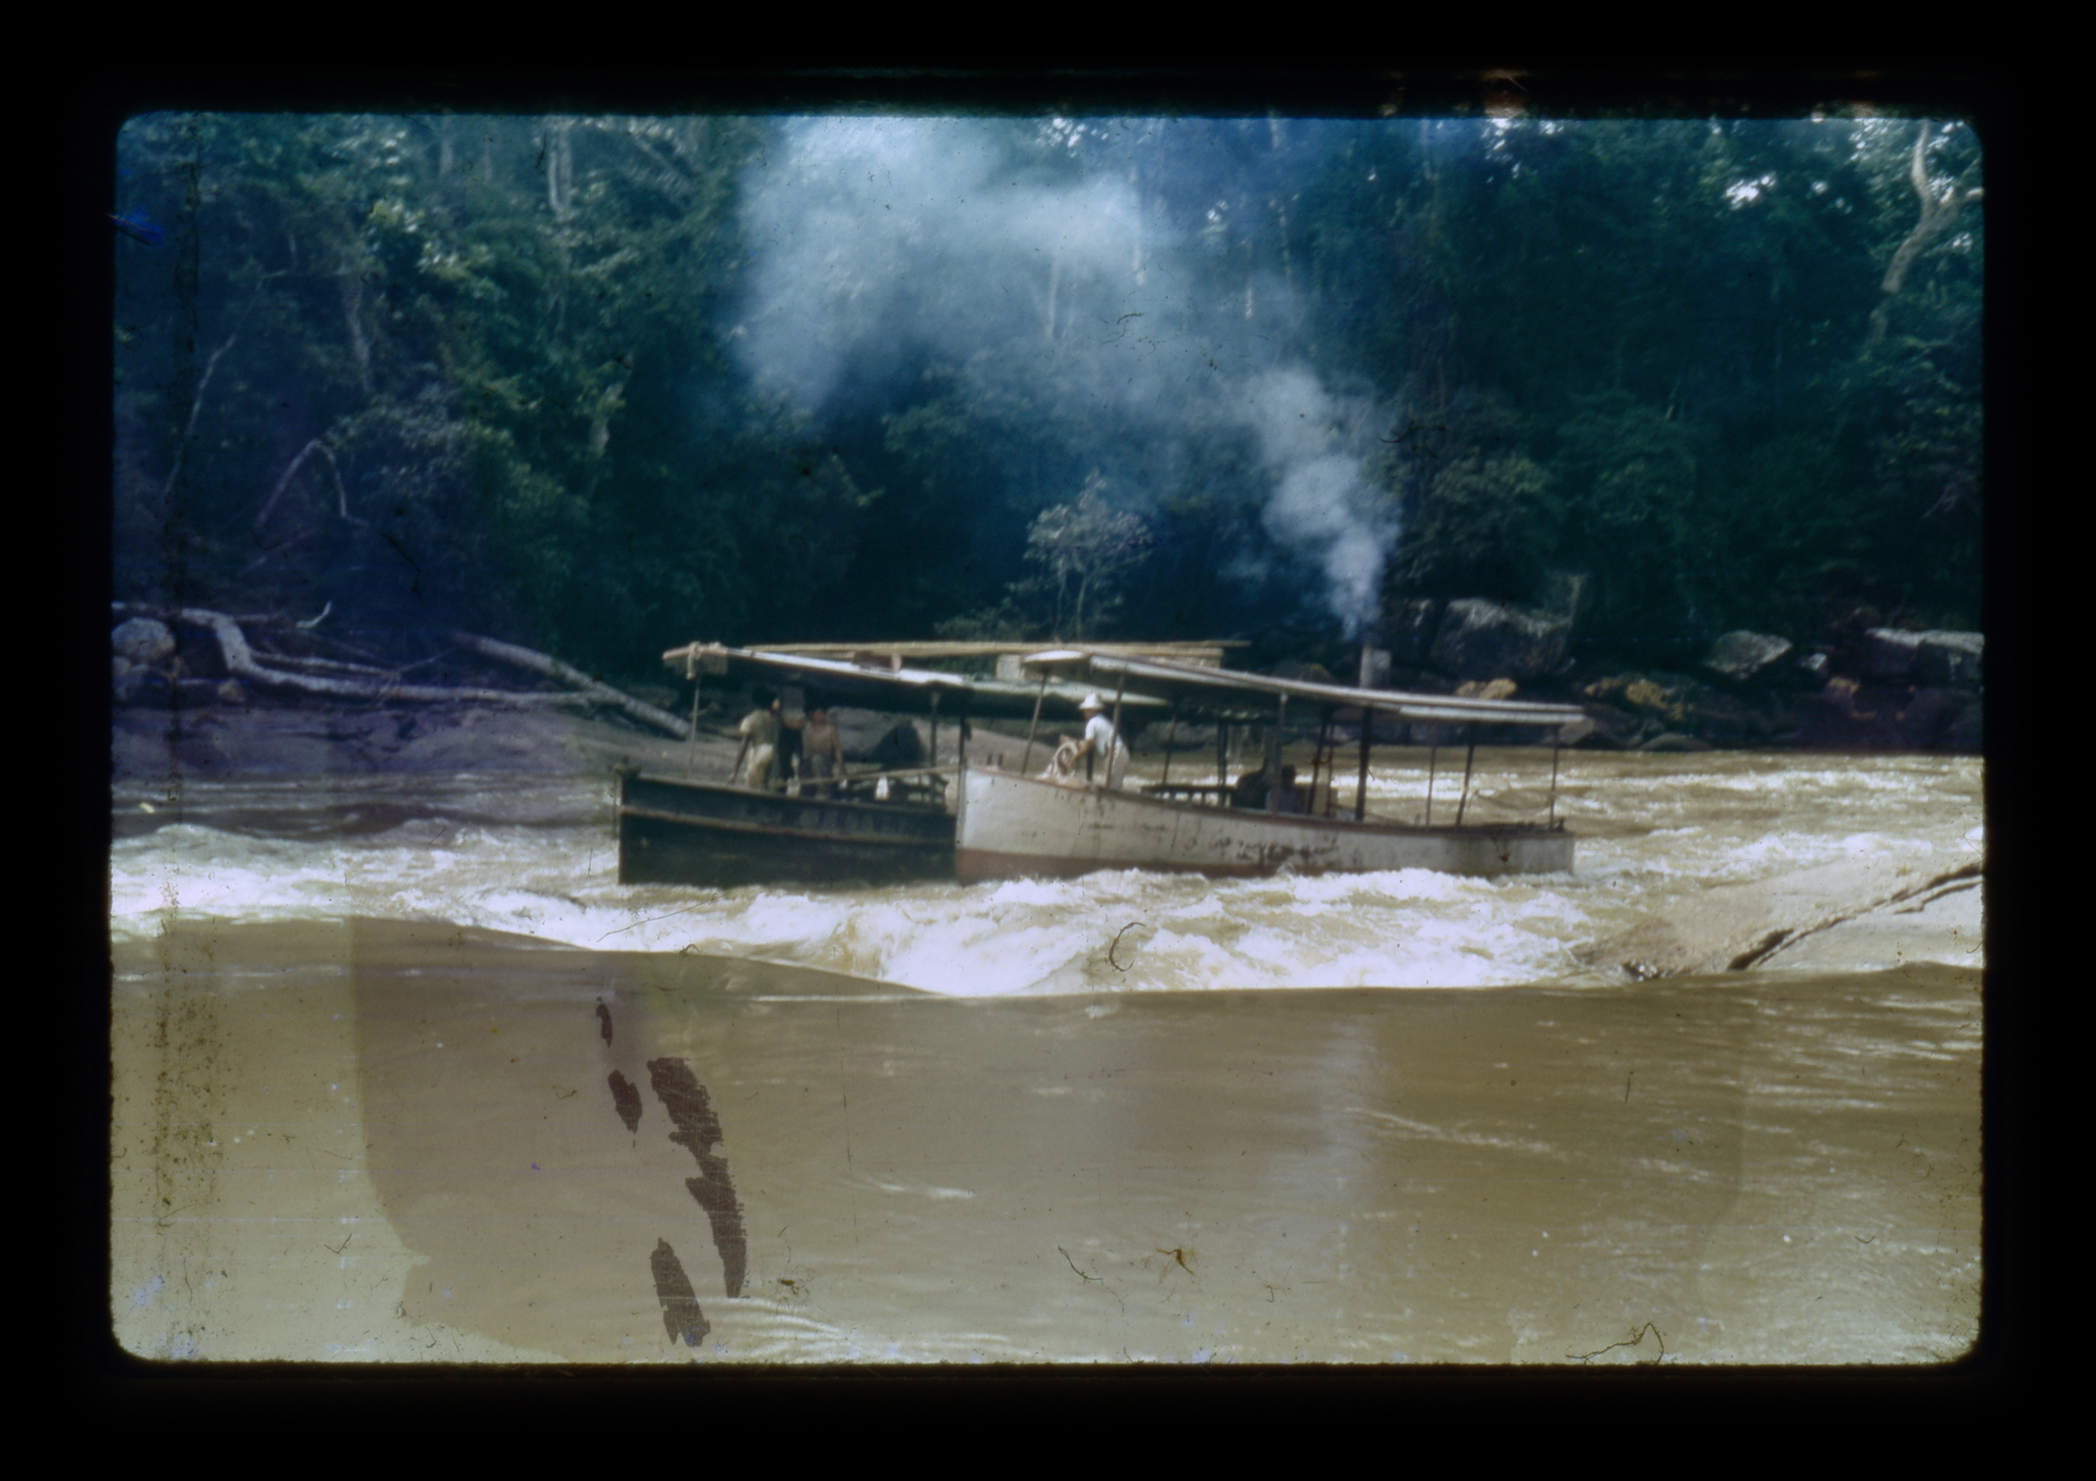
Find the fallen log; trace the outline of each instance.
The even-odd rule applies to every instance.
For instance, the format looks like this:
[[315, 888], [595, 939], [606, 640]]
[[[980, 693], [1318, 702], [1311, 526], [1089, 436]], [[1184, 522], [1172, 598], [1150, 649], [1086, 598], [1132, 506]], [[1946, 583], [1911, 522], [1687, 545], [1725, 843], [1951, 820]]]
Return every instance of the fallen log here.
[[552, 677], [633, 718], [682, 739], [690, 737], [690, 722], [625, 694], [552, 657], [518, 646], [462, 632], [453, 632], [453, 641], [471, 651]]
[[334, 699], [439, 704], [471, 704], [525, 708], [611, 707], [683, 739], [691, 733], [689, 723], [631, 698], [558, 661], [526, 649], [464, 634], [454, 635], [463, 647], [559, 678], [577, 687], [565, 692], [526, 692], [402, 683], [388, 678], [355, 679], [330, 677], [269, 667], [258, 660], [237, 620], [225, 613], [195, 608], [158, 609], [113, 602], [113, 611], [149, 616], [211, 631], [230, 675], [254, 687]]

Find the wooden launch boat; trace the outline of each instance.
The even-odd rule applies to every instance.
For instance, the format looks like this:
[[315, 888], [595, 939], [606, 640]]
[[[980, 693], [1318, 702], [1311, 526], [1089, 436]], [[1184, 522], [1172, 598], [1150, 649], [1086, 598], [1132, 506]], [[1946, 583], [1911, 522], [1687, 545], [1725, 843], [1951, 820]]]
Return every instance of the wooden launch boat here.
[[[1175, 727], [1181, 712], [1218, 726], [1218, 774], [1215, 784], [1172, 784], [1168, 778], [1157, 785], [1129, 790], [1039, 779], [981, 766], [964, 766], [957, 804], [956, 871], [963, 882], [1014, 876], [1066, 876], [1116, 869], [1188, 871], [1217, 876], [1425, 869], [1472, 875], [1548, 873], [1572, 868], [1575, 839], [1556, 815], [1556, 744], [1590, 724], [1578, 707], [1364, 689], [1230, 672], [1221, 669], [1077, 648], [1031, 654], [1025, 664], [1042, 685], [1081, 679], [1102, 694], [1115, 694], [1115, 733], [1121, 734], [1120, 713], [1136, 697], [1170, 706]], [[1471, 740], [1505, 726], [1551, 733], [1554, 743], [1548, 817], [1530, 823], [1465, 823], [1469, 767], [1453, 821], [1433, 824], [1431, 794], [1422, 824], [1373, 819], [1365, 811], [1373, 730], [1378, 720], [1450, 727]], [[1313, 775], [1305, 787], [1262, 786], [1256, 808], [1224, 775], [1223, 726], [1261, 724], [1268, 740], [1263, 776], [1282, 777], [1280, 739], [1293, 705], [1299, 721], [1306, 710], [1324, 721]], [[1334, 776], [1338, 748], [1327, 744], [1335, 723], [1360, 728], [1354, 806], [1342, 811]]]
[[897, 654], [869, 653], [852, 660], [696, 643], [665, 652], [665, 663], [695, 685], [802, 687], [828, 705], [931, 720], [931, 757], [937, 758], [941, 721], [959, 724], [961, 766], [911, 765], [847, 775], [825, 796], [754, 788], [725, 782], [621, 770], [617, 810], [619, 882], [726, 886], [764, 883], [830, 884], [954, 878], [955, 827], [949, 779], [965, 766], [972, 719], [1075, 716], [1082, 689], [1071, 683], [1039, 685], [903, 667]]

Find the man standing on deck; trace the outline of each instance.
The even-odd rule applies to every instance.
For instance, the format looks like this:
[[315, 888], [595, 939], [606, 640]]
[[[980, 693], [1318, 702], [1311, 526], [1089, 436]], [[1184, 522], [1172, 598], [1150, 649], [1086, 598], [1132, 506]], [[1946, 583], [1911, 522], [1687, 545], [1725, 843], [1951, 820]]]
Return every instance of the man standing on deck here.
[[1080, 711], [1087, 717], [1083, 738], [1076, 752], [1077, 760], [1092, 754], [1101, 757], [1105, 763], [1107, 787], [1119, 789], [1129, 763], [1129, 751], [1118, 736], [1113, 723], [1105, 714], [1106, 707], [1097, 693], [1091, 693], [1081, 702]]
[[828, 798], [836, 795], [836, 781], [844, 775], [844, 760], [839, 732], [829, 719], [826, 706], [819, 702], [809, 704], [801, 734], [802, 795]]
[[759, 791], [770, 791], [781, 726], [777, 704], [768, 691], [760, 688], [752, 693], [754, 707], [738, 726], [743, 742], [737, 760], [738, 770], [745, 756], [749, 762], [744, 784]]

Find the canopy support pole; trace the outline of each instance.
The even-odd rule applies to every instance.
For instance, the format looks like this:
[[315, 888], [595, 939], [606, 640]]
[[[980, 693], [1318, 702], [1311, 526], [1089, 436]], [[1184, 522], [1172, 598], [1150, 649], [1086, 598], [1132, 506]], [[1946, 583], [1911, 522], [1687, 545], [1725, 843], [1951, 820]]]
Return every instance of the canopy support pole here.
[[1029, 729], [1026, 748], [1022, 762], [1021, 776], [1030, 776], [1030, 758], [1036, 735], [1048, 677], [1048, 672], [1044, 669], [1041, 676], [1040, 683]]
[[1471, 741], [1466, 752], [1466, 761], [1462, 791], [1459, 796], [1459, 802], [1456, 826], [1461, 827], [1472, 777], [1472, 765], [1474, 761], [1475, 743]]
[[1552, 771], [1549, 798], [1549, 826], [1554, 830], [1556, 826], [1555, 813], [1555, 795], [1558, 780], [1559, 754], [1562, 741], [1562, 726], [1553, 727]]
[[1117, 690], [1112, 715], [1113, 742], [1104, 758], [1107, 773], [1106, 784], [1110, 788], [1115, 786], [1113, 761], [1116, 751], [1125, 744], [1122, 738], [1122, 713], [1127, 673], [1124, 667]]
[[1284, 693], [1278, 697], [1276, 721], [1265, 748], [1265, 768], [1268, 793], [1266, 810], [1272, 815], [1277, 815], [1281, 783], [1281, 768], [1280, 761], [1284, 744], [1283, 728], [1288, 696]]
[[[1313, 762], [1308, 795], [1310, 808], [1314, 809], [1317, 796], [1317, 784], [1330, 736], [1331, 716], [1328, 710], [1322, 718], [1318, 737], [1313, 754]], [[1327, 807], [1325, 815], [1329, 816], [1329, 785], [1327, 791]]]
[[1430, 761], [1424, 826], [1431, 827], [1431, 809], [1438, 749], [1439, 728], [1437, 724], [1432, 731], [1432, 740], [1430, 744]]
[[692, 707], [690, 741], [687, 754], [687, 780], [691, 779], [695, 772], [700, 706], [700, 680], [694, 666], [691, 676], [694, 684]]
[[1369, 770], [1371, 738], [1374, 714], [1371, 710], [1364, 709], [1362, 713], [1359, 753], [1359, 771], [1357, 787], [1356, 821], [1366, 822], [1365, 796]]

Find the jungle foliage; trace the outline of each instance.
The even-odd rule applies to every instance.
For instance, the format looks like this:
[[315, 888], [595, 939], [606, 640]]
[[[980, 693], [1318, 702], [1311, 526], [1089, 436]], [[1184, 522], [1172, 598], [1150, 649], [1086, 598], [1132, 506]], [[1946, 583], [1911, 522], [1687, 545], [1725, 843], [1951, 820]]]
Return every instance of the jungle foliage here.
[[[752, 368], [779, 236], [765, 183], [799, 159], [787, 120], [734, 118], [152, 115], [121, 132], [115, 210], [153, 227], [116, 238], [116, 597], [244, 610], [351, 610], [366, 624], [492, 630], [612, 674], [645, 674], [670, 643], [952, 635], [1227, 637], [1336, 650], [1347, 624], [1324, 599], [1342, 541], [1372, 538], [1380, 593], [1541, 600], [1560, 572], [1590, 574], [1592, 637], [1678, 643], [1740, 625], [1804, 635], [1831, 598], [1860, 594], [1934, 625], [1977, 626], [1980, 575], [1983, 210], [1973, 129], [1931, 120], [1649, 121], [984, 120], [984, 176], [1134, 222], [1111, 251], [1011, 241], [1013, 327], [939, 318], [973, 270], [958, 246], [869, 231], [793, 282], [820, 311], [800, 341], [829, 357], [819, 395]], [[1231, 389], [1297, 366], [1313, 377], [1320, 442], [1288, 452]], [[1324, 558], [1272, 512], [1288, 468], [1323, 467], [1336, 512]], [[1170, 311], [1118, 311], [1115, 271], [1169, 295]], [[1184, 379], [1115, 380], [1145, 333], [1143, 366], [1188, 366]], [[805, 190], [852, 200], [812, 168]]]

